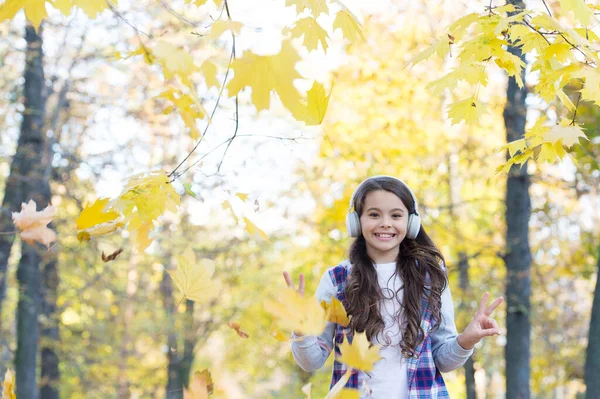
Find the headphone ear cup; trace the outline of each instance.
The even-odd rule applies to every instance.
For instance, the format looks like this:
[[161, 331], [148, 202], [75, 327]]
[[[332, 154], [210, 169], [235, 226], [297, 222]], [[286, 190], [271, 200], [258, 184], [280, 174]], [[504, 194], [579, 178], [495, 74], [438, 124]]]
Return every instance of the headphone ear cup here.
[[356, 212], [352, 211], [353, 212], [348, 212], [346, 216], [346, 226], [350, 237], [357, 237], [359, 236], [361, 231], [360, 224], [360, 220]]
[[415, 239], [417, 236], [420, 230], [421, 223], [420, 222], [420, 216], [417, 214], [410, 214], [409, 219], [407, 227], [407, 238], [411, 239]]

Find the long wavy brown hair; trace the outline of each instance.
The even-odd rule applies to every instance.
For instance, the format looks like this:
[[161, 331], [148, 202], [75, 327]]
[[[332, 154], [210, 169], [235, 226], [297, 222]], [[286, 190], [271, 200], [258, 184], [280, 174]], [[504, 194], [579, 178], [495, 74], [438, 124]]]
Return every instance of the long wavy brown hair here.
[[[448, 284], [447, 275], [442, 266], [445, 262], [442, 254], [421, 226], [420, 231], [415, 239], [405, 238], [401, 243], [396, 265], [396, 273], [401, 279], [403, 286], [395, 293], [394, 298], [399, 298], [400, 290], [404, 289], [402, 304], [399, 311], [393, 317], [399, 323], [402, 336], [400, 346], [403, 357], [414, 357], [418, 355], [414, 349], [425, 339], [425, 333], [421, 327], [421, 298], [427, 298], [432, 316], [432, 329], [437, 329], [441, 322], [441, 293]], [[369, 341], [384, 330], [384, 322], [378, 305], [384, 297], [379, 285], [374, 262], [367, 253], [366, 241], [362, 233], [353, 243], [349, 251], [349, 257], [352, 267], [348, 282], [345, 290], [347, 313], [352, 316], [350, 326], [353, 331], [365, 332]], [[412, 196], [406, 187], [395, 179], [387, 177], [377, 177], [368, 180], [363, 184], [355, 195], [354, 208], [358, 215], [362, 215], [365, 199], [370, 192], [384, 190], [392, 193], [400, 198], [411, 214], [416, 210]], [[385, 344], [390, 345], [390, 337], [385, 337]], [[429, 274], [429, 285], [426, 285], [426, 274]]]

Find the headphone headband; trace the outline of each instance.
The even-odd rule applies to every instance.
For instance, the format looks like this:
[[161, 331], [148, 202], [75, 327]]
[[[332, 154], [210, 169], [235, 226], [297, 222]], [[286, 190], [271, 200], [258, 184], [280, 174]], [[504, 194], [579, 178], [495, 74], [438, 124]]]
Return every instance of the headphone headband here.
[[393, 176], [385, 175], [376, 175], [368, 178], [362, 181], [355, 190], [352, 195], [350, 199], [349, 207], [349, 211], [355, 208], [355, 198], [357, 194], [365, 183], [371, 180], [384, 177], [384, 178], [388, 178], [393, 179], [397, 181], [403, 185], [409, 192], [413, 200], [415, 209], [413, 214], [419, 215], [418, 210], [418, 203], [415, 195], [409, 186], [403, 181]]

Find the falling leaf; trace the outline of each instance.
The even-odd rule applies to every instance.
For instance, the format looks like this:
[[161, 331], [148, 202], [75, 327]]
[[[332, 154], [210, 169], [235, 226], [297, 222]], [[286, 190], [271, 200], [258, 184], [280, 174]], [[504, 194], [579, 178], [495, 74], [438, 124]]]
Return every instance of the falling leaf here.
[[1, 399], [16, 399], [15, 388], [15, 382], [11, 372], [10, 369], [7, 369], [3, 383], [2, 388], [2, 395]]
[[98, 199], [91, 205], [84, 208], [76, 220], [77, 236], [79, 241], [89, 241], [91, 237], [104, 236], [113, 232], [125, 225], [123, 218], [120, 213], [110, 209], [106, 210], [109, 199]]
[[251, 236], [255, 237], [259, 236], [260, 237], [264, 240], [268, 242], [269, 240], [268, 236], [267, 235], [264, 231], [260, 229], [250, 220], [246, 217], [243, 217], [244, 221], [246, 228], [246, 229], [250, 234]]
[[334, 398], [336, 399], [360, 399], [360, 391], [357, 389], [343, 388], [339, 394]]
[[40, 242], [48, 247], [51, 242], [56, 241], [56, 233], [46, 226], [54, 219], [56, 213], [55, 208], [50, 205], [40, 211], [36, 211], [37, 206], [34, 200], [30, 200], [27, 204], [23, 203], [21, 212], [13, 212], [12, 217], [13, 223], [21, 232], [20, 236], [22, 240], [30, 244], [36, 242]]
[[123, 252], [123, 248], [121, 248], [107, 256], [104, 253], [104, 251], [102, 251], [102, 256], [101, 256], [103, 261], [106, 262], [112, 261], [116, 259], [118, 255], [122, 253]]
[[342, 355], [337, 360], [353, 368], [364, 371], [372, 371], [375, 362], [381, 358], [379, 355], [379, 345], [370, 345], [365, 332], [361, 333], [355, 333], [351, 344], [347, 342], [346, 336], [339, 348]]
[[248, 199], [249, 195], [244, 193], [236, 193], [236, 195], [240, 200], [244, 202], [245, 201]]
[[225, 210], [229, 210], [236, 223], [236, 225], [239, 221], [237, 216], [229, 200], [226, 200], [221, 203], [221, 207]]
[[214, 387], [210, 371], [206, 369], [204, 370], [195, 372], [189, 384], [188, 389], [184, 389], [184, 399], [207, 399], [213, 392]]
[[325, 311], [320, 305], [315, 297], [306, 297], [302, 296], [296, 291], [290, 288], [282, 288], [276, 292], [275, 299], [264, 301], [264, 309], [273, 316], [277, 321], [278, 326], [288, 331], [298, 331], [305, 335], [320, 335], [325, 327]]
[[290, 338], [281, 332], [277, 326], [275, 322], [273, 322], [270, 327], [269, 330], [269, 334], [277, 340], [281, 342], [287, 342]]
[[328, 321], [342, 325], [343, 327], [347, 327], [350, 322], [345, 309], [342, 303], [336, 298], [332, 296], [330, 303], [322, 300], [321, 305], [326, 313], [326, 318]]
[[306, 399], [311, 399], [311, 395], [312, 383], [309, 382], [309, 383], [305, 385], [301, 388], [302, 392], [306, 395]]
[[220, 285], [219, 281], [212, 280], [215, 268], [214, 263], [208, 259], [203, 259], [197, 263], [193, 250], [189, 247], [182, 255], [176, 257], [178, 265], [177, 270], [167, 270], [175, 284], [182, 293], [184, 298], [201, 303], [203, 303], [217, 295], [219, 291]]
[[336, 384], [331, 388], [329, 392], [325, 397], [324, 399], [333, 399], [337, 398], [339, 394], [343, 391], [345, 386], [349, 379], [353, 370], [351, 369], [353, 368], [348, 368], [348, 369]]
[[240, 329], [240, 324], [236, 322], [228, 322], [227, 324], [230, 328], [234, 329], [239, 336], [243, 338], [249, 338], [249, 335], [245, 332]]

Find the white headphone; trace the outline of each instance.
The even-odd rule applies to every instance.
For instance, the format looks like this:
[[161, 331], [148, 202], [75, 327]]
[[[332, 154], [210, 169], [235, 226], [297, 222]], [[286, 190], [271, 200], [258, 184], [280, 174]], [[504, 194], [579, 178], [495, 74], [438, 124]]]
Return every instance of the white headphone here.
[[366, 182], [370, 180], [382, 177], [394, 179], [399, 182], [409, 191], [414, 202], [414, 212], [409, 215], [406, 238], [411, 239], [415, 239], [419, 233], [421, 225], [420, 218], [418, 211], [418, 206], [416, 198], [413, 192], [408, 185], [401, 180], [395, 177], [384, 175], [377, 175], [369, 178], [360, 183], [358, 187], [355, 190], [350, 200], [348, 212], [346, 216], [346, 225], [348, 232], [351, 237], [358, 237], [361, 233], [360, 218], [355, 209], [355, 196]]

